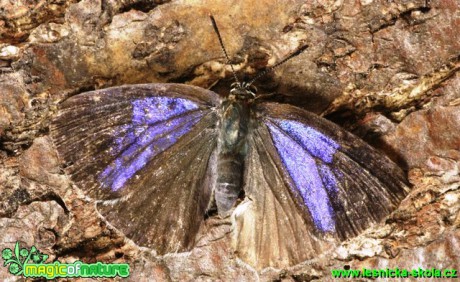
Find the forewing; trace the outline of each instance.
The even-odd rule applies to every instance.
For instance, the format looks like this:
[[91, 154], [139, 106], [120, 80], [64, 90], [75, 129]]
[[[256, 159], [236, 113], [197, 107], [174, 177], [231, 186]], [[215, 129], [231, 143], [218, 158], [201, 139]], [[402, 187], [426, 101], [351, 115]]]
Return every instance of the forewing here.
[[[246, 194], [250, 200], [247, 204], [249, 212], [242, 212], [242, 207], [236, 219], [238, 235], [237, 248], [239, 253], [243, 253], [242, 258], [259, 267], [273, 266], [282, 267], [310, 259], [327, 249], [331, 242], [343, 240], [357, 235], [374, 223], [378, 222], [393, 211], [408, 191], [404, 174], [394, 163], [361, 140], [332, 123], [315, 115], [292, 106], [269, 103], [257, 105], [258, 120], [250, 138], [250, 152], [247, 159]], [[248, 226], [247, 222], [252, 222], [256, 228], [251, 230]], [[253, 243], [249, 242], [247, 238], [254, 238]]]
[[90, 197], [100, 201], [98, 208], [102, 215], [127, 236], [140, 245], [153, 247], [161, 253], [186, 250], [192, 246], [195, 235], [201, 222], [210, 198], [210, 169], [217, 138], [215, 126], [217, 119], [215, 108], [219, 103], [218, 96], [214, 93], [200, 88], [177, 84], [147, 84], [111, 88], [82, 94], [70, 98], [63, 103], [51, 127], [51, 134], [60, 156], [66, 163], [66, 171], [77, 185], [86, 191]]

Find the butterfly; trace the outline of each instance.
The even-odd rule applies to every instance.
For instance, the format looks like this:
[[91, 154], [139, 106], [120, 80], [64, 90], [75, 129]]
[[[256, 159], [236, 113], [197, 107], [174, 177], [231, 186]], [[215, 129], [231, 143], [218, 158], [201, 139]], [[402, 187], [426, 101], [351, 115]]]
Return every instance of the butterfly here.
[[[231, 216], [233, 221], [233, 247], [238, 257], [258, 269], [269, 267], [283, 268], [315, 257], [335, 243], [357, 235], [373, 224], [377, 223], [392, 212], [409, 191], [404, 173], [398, 166], [360, 139], [331, 122], [298, 107], [258, 99], [252, 84], [236, 81], [227, 97], [222, 97], [209, 90], [185, 84], [161, 83], [127, 85], [86, 92], [71, 97], [64, 101], [52, 122], [50, 133], [60, 157], [66, 164], [65, 171], [75, 183], [97, 202], [98, 211], [114, 226], [139, 245], [153, 248], [160, 254], [192, 250], [196, 241], [196, 235], [208, 212], [214, 208], [221, 217]], [[227, 59], [227, 55], [213, 18], [211, 18]]]

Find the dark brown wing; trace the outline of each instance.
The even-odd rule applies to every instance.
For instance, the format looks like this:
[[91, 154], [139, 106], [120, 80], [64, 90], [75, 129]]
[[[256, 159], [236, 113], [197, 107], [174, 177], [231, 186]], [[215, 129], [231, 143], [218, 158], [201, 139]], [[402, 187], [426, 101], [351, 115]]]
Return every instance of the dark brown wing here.
[[123, 232], [126, 236], [142, 246], [152, 247], [161, 254], [188, 250], [193, 247], [196, 234], [203, 219], [211, 196], [212, 168], [216, 166], [212, 154], [216, 146], [216, 136], [208, 126], [211, 120], [205, 118], [191, 133], [166, 152], [149, 163], [145, 170], [140, 171], [136, 180], [129, 183], [125, 189], [132, 191], [117, 201], [106, 201], [98, 205], [98, 209], [105, 218]]
[[216, 146], [217, 134], [215, 126], [218, 119], [215, 108], [220, 103], [217, 94], [201, 88], [177, 84], [146, 84], [112, 88], [84, 93], [70, 98], [63, 103], [51, 127], [51, 134], [60, 156], [66, 163], [66, 171], [73, 181], [91, 197], [99, 201], [98, 209], [109, 222], [138, 244], [155, 248], [160, 253], [188, 250], [193, 244], [195, 235], [202, 220], [211, 195], [209, 163], [213, 161], [212, 154]]
[[329, 248], [334, 243], [357, 235], [371, 225], [378, 222], [394, 210], [407, 193], [408, 189], [403, 172], [387, 158], [361, 140], [332, 123], [315, 115], [292, 106], [265, 103], [257, 106], [256, 111], [258, 118], [254, 123], [253, 130], [250, 136], [245, 191], [248, 200], [235, 211], [235, 219], [237, 236], [235, 241], [237, 252], [242, 259], [259, 268], [271, 266], [276, 267], [286, 267], [315, 257]]

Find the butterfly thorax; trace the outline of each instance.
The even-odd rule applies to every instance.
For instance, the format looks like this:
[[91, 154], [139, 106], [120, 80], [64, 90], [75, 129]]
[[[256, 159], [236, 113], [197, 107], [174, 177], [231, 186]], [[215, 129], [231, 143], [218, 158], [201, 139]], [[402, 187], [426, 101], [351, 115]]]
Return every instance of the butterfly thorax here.
[[250, 119], [250, 106], [255, 94], [243, 85], [238, 84], [235, 88], [232, 89], [228, 98], [223, 101], [221, 108], [222, 113], [220, 125], [220, 130], [217, 150], [217, 178], [215, 190], [215, 199], [219, 214], [225, 217], [233, 206], [242, 190], [242, 182], [244, 170], [244, 161], [247, 149], [247, 143], [246, 139], [248, 132], [248, 126]]
[[252, 100], [256, 97], [256, 93], [257, 91], [256, 87], [251, 84], [245, 82], [239, 83], [241, 82], [234, 82], [233, 84], [232, 82], [230, 93], [227, 99], [230, 100], [241, 100], [250, 102]]

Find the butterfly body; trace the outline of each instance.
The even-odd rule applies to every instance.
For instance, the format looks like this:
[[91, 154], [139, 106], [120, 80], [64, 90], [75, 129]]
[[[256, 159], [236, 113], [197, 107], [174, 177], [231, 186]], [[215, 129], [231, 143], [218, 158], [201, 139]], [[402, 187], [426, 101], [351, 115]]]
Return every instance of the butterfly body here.
[[244, 163], [247, 152], [247, 138], [250, 122], [250, 107], [253, 101], [253, 93], [242, 85], [236, 83], [234, 88], [230, 91], [230, 95], [222, 101], [221, 110], [220, 130], [217, 148], [217, 174], [215, 192], [215, 199], [218, 211], [221, 216], [226, 216], [234, 205], [243, 188]]
[[[404, 174], [394, 163], [361, 140], [331, 122], [294, 106], [267, 102], [254, 98], [254, 93], [243, 85], [238, 86], [225, 98], [203, 88], [180, 84], [161, 84], [157, 83], [121, 86], [83, 93], [72, 97], [63, 102], [51, 126], [51, 135], [61, 158], [66, 164], [65, 170], [72, 180], [98, 203], [98, 210], [110, 223], [139, 245], [151, 247], [163, 254], [190, 250], [194, 247], [197, 233], [212, 202], [215, 201], [219, 215], [226, 216], [233, 212], [233, 246], [238, 256], [256, 268], [289, 266], [314, 257], [329, 248], [332, 242], [338, 242], [357, 235], [392, 212], [408, 192]], [[244, 202], [232, 209], [244, 189]]]

